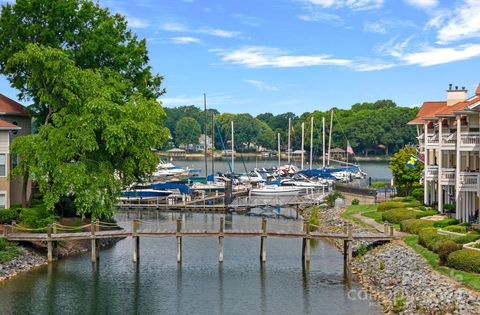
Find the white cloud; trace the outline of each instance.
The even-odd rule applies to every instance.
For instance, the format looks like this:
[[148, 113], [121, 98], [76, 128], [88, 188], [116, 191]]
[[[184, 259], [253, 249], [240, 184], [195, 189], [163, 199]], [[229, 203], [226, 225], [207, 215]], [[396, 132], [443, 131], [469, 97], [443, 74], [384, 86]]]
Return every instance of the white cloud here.
[[334, 8], [336, 9], [346, 7], [353, 10], [362, 10], [377, 9], [383, 6], [384, 0], [305, 0], [303, 1], [313, 5], [320, 6], [324, 8]]
[[424, 9], [430, 9], [436, 7], [438, 4], [438, 0], [404, 0], [406, 3], [417, 8]]
[[409, 20], [404, 20], [393, 18], [391, 19], [383, 19], [371, 22], [365, 22], [363, 30], [364, 32], [384, 34], [388, 33], [390, 29], [407, 28], [405, 27], [417, 28], [416, 24]]
[[271, 85], [262, 81], [246, 79], [242, 80], [247, 83], [252, 85], [262, 91], [278, 91], [278, 87], [273, 85]]
[[450, 63], [451, 62], [469, 59], [480, 56], [480, 44], [472, 44], [468, 45], [464, 45], [454, 48], [449, 47], [439, 48], [428, 47], [421, 51], [409, 53], [399, 56], [399, 58], [409, 64], [413, 64], [423, 66], [430, 66], [434, 65]]
[[201, 40], [197, 38], [193, 37], [173, 37], [172, 39], [171, 37], [171, 42], [177, 44], [197, 44], [201, 43]]
[[323, 54], [321, 55], [290, 55], [277, 48], [264, 47], [260, 46], [251, 46], [229, 51], [217, 50], [217, 53], [222, 56], [222, 61], [245, 66], [249, 68], [261, 68], [265, 67], [282, 68], [301, 67], [325, 65], [347, 65], [351, 62], [349, 60], [330, 58], [331, 56]]
[[150, 26], [150, 23], [146, 20], [138, 18], [132, 17], [127, 17], [128, 22], [128, 26], [129, 26], [132, 28], [140, 29], [147, 28]]
[[240, 23], [251, 26], [259, 26], [263, 23], [262, 19], [252, 16], [250, 16], [242, 14], [235, 14], [232, 16], [240, 22]]
[[308, 55], [294, 55], [277, 48], [258, 46], [250, 46], [232, 50], [215, 49], [210, 51], [217, 53], [221, 57], [221, 61], [244, 66], [248, 68], [294, 68], [316, 66], [336, 66], [348, 68], [357, 71], [374, 71], [386, 69], [395, 66], [395, 64], [372, 60], [357, 60], [334, 58], [328, 54]]
[[317, 10], [309, 10], [311, 11], [307, 14], [303, 14], [296, 16], [300, 19], [304, 21], [311, 22], [333, 22], [337, 24], [343, 24], [344, 20], [339, 16], [334, 14], [324, 12]]
[[381, 34], [385, 34], [387, 31], [386, 25], [380, 22], [366, 22], [364, 25], [364, 32], [377, 33]]
[[160, 26], [160, 29], [171, 32], [178, 32], [189, 33], [202, 34], [219, 37], [226, 38], [231, 38], [240, 36], [242, 32], [224, 30], [220, 29], [208, 28], [204, 27], [204, 28], [195, 29], [191, 28], [184, 24], [179, 23], [169, 22], [170, 23], [165, 23]]
[[437, 36], [438, 42], [442, 44], [450, 43], [451, 42], [466, 39], [476, 38], [480, 37], [480, 19], [478, 18], [480, 14], [480, 4], [478, 0], [464, 0], [464, 3], [456, 8], [453, 13], [449, 17], [449, 19], [446, 24], [439, 28]]

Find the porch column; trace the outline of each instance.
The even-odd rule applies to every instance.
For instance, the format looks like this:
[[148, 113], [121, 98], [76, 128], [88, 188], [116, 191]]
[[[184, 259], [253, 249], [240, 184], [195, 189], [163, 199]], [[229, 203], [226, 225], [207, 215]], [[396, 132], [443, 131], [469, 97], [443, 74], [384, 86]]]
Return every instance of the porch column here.
[[455, 174], [456, 174], [455, 196], [455, 202], [457, 205], [457, 209], [456, 218], [460, 220], [459, 214], [461, 206], [461, 202], [459, 202], [460, 192], [460, 179], [461, 157], [461, 153], [460, 149], [461, 141], [461, 124], [460, 115], [457, 115], [456, 118], [457, 131], [456, 148], [456, 170]]
[[438, 156], [437, 160], [438, 168], [438, 186], [437, 190], [438, 194], [437, 200], [438, 198], [438, 211], [442, 213], [443, 213], [443, 193], [441, 180], [442, 176], [442, 154], [443, 156], [442, 149], [443, 138], [442, 131], [443, 127], [442, 126], [442, 118], [440, 118], [439, 121], [439, 135]]
[[429, 159], [427, 145], [428, 147], [428, 123], [424, 123], [424, 141], [425, 145], [424, 152], [424, 198], [424, 204], [428, 205], [429, 203], [429, 197], [427, 176], [428, 172], [428, 161]]

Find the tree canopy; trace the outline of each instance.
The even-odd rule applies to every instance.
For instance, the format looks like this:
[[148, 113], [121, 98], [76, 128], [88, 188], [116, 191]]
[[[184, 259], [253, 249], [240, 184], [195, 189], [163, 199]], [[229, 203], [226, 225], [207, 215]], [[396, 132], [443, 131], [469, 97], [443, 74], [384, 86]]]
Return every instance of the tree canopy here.
[[406, 146], [402, 149], [401, 149], [392, 156], [389, 167], [392, 171], [395, 186], [397, 187], [398, 193], [401, 196], [407, 196], [411, 194], [415, 184], [419, 182], [422, 176], [422, 172], [424, 167], [423, 163], [418, 162], [413, 169], [407, 167], [407, 162], [413, 154], [416, 157], [417, 153], [416, 147], [412, 146]]
[[201, 129], [200, 125], [194, 118], [188, 117], [183, 117], [176, 123], [175, 130], [176, 143], [187, 145], [192, 144], [198, 144], [200, 133], [201, 135]]
[[31, 86], [27, 84], [31, 74], [28, 68], [25, 72], [20, 72], [18, 67], [8, 67], [7, 63], [17, 52], [21, 52], [31, 43], [36, 44], [40, 47], [48, 47], [61, 49], [67, 57], [73, 61], [75, 66], [81, 69], [109, 69], [121, 75], [122, 79], [130, 82], [130, 88], [123, 91], [127, 97], [134, 93], [139, 93], [148, 98], [156, 98], [164, 93], [161, 83], [162, 77], [152, 73], [151, 68], [148, 64], [149, 59], [145, 39], [139, 40], [136, 35], [129, 30], [124, 16], [117, 14], [111, 15], [108, 9], [102, 8], [98, 4], [88, 0], [18, 0], [13, 4], [7, 3], [3, 5], [0, 17], [0, 71], [6, 75], [12, 86], [20, 91], [20, 97], [25, 100], [34, 100], [31, 108], [41, 123], [48, 122], [54, 110], [50, 103], [39, 100], [38, 85]]

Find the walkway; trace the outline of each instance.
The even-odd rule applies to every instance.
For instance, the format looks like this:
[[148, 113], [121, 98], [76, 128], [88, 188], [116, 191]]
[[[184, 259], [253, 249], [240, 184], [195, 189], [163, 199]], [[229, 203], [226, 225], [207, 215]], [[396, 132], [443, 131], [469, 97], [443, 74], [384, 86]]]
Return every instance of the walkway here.
[[[384, 232], [385, 228], [384, 224], [379, 223], [373, 219], [368, 217], [363, 216], [362, 213], [355, 213], [351, 215], [351, 216], [356, 218], [380, 232]], [[401, 237], [410, 236], [411, 234], [399, 231], [395, 231], [395, 236], [397, 237]]]

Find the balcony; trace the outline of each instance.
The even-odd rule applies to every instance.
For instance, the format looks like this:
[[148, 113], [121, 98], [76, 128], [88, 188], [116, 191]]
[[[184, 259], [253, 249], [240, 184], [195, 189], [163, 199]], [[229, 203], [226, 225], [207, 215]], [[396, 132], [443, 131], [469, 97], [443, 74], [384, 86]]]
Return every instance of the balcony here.
[[455, 169], [447, 168], [442, 168], [441, 173], [441, 184], [444, 185], [455, 185], [456, 181], [456, 171]]
[[455, 131], [454, 133], [448, 134], [444, 136], [442, 136], [442, 144], [441, 146], [442, 150], [455, 150], [457, 138], [457, 134]]
[[426, 180], [428, 181], [437, 180], [438, 178], [438, 166], [430, 165], [429, 164], [426, 175]]
[[479, 173], [477, 172], [461, 172], [460, 175], [460, 187], [459, 187], [461, 191], [470, 191], [477, 192], [478, 190], [479, 177]]
[[427, 143], [426, 147], [429, 149], [437, 149], [439, 144], [439, 138], [438, 133], [431, 136], [427, 136]]
[[470, 151], [479, 150], [480, 148], [480, 134], [478, 133], [471, 133], [461, 134], [460, 141], [460, 150], [465, 151]]

